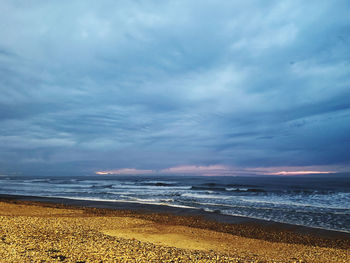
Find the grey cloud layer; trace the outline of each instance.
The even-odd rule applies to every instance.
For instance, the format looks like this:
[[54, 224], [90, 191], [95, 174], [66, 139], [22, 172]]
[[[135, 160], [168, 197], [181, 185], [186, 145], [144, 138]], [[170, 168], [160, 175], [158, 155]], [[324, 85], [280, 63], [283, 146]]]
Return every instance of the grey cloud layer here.
[[348, 1], [250, 1], [246, 3], [239, 1], [206, 1], [199, 3], [185, 1], [75, 1], [47, 2], [43, 1], [2, 1], [0, 5], [0, 160], [3, 171], [19, 171], [70, 170], [85, 171], [128, 167], [158, 169], [184, 164], [199, 165], [222, 164], [240, 166], [266, 166], [350, 164], [350, 102], [350, 22]]

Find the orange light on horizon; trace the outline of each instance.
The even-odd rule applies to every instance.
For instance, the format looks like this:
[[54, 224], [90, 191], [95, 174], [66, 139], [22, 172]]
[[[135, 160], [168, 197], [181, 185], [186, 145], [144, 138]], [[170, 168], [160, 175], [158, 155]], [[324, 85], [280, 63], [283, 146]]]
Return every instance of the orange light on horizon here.
[[278, 172], [264, 173], [266, 175], [295, 175], [312, 174], [329, 174], [336, 173], [333, 171], [282, 171]]
[[[338, 171], [323, 171], [317, 167], [283, 167], [279, 167], [257, 168], [242, 168], [230, 166], [220, 165], [199, 166], [191, 165], [185, 165], [181, 166], [176, 166], [158, 170], [143, 169], [129, 168], [125, 168], [106, 170], [95, 171], [95, 175], [139, 175], [162, 174], [183, 174], [209, 176], [226, 176], [243, 175], [245, 174], [250, 175], [254, 174], [259, 175], [278, 175], [285, 176], [300, 175], [323, 174], [332, 174], [340, 172]], [[293, 172], [293, 168], [295, 169]]]
[[103, 171], [99, 171], [95, 172], [95, 174], [100, 175], [128, 175], [145, 174], [150, 174], [154, 172], [153, 170], [141, 170], [133, 168], [125, 168], [121, 169], [109, 170]]
[[100, 175], [104, 175], [111, 174], [109, 172], [99, 171], [94, 173]]

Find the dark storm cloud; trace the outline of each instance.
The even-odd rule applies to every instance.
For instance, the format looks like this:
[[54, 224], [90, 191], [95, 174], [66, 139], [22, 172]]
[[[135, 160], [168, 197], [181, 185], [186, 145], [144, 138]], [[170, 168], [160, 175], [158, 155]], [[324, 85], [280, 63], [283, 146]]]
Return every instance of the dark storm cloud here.
[[3, 171], [85, 171], [131, 167], [142, 169], [159, 169], [181, 165], [210, 165], [217, 164], [254, 167], [269, 166], [349, 165], [350, 133], [350, 33], [350, 7], [348, 1], [250, 1], [246, 3], [239, 1], [205, 1], [200, 4], [186, 1], [131, 1], [127, 3], [115, 1], [61, 1], [57, 2], [35, 1], [2, 1], [0, 5], [0, 122], [1, 166]]

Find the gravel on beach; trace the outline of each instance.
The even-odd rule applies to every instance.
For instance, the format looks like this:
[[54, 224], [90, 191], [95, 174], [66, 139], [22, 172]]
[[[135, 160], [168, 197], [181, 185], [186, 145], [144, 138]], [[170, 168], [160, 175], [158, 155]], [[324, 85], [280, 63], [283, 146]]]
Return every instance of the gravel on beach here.
[[[225, 232], [220, 229], [215, 230], [213, 224], [184, 216], [170, 216], [158, 214], [154, 215], [150, 214], [146, 215], [122, 211], [117, 212], [87, 208], [75, 209], [57, 205], [52, 205], [15, 201], [17, 202], [0, 202], [0, 262], [106, 262], [350, 262], [350, 251], [346, 241], [339, 241], [339, 247], [336, 241], [326, 242], [318, 241], [317, 245], [312, 245], [310, 239], [306, 245], [301, 242], [279, 242], [275, 240], [261, 238], [262, 234], [257, 238]], [[192, 226], [193, 220], [197, 220], [197, 227]], [[272, 236], [271, 232], [267, 232], [268, 237]]]

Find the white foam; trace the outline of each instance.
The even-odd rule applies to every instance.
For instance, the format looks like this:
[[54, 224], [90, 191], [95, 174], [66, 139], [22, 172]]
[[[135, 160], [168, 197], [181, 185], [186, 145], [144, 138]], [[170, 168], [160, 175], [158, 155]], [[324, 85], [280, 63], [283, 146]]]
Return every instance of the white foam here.
[[225, 188], [227, 192], [228, 191], [233, 191], [242, 192], [246, 192], [250, 189], [246, 188]]
[[214, 195], [210, 194], [208, 195], [204, 194], [190, 193], [185, 193], [180, 196], [187, 197], [195, 198], [206, 199], [231, 199], [231, 197], [230, 196]]
[[[350, 209], [350, 202], [345, 202], [345, 198], [350, 200], [350, 194], [346, 193], [338, 193], [340, 194], [329, 196], [327, 200], [309, 197], [310, 198], [304, 197], [300, 200], [295, 200], [295, 198], [286, 199], [284, 196], [275, 196], [255, 197], [249, 196], [241, 197], [243, 196], [237, 197], [241, 201], [249, 203], [258, 203], [276, 205], [296, 206], [301, 207], [309, 207], [325, 209], [343, 209], [347, 210]], [[329, 202], [323, 204], [321, 203], [326, 201]]]
[[316, 226], [314, 225], [309, 225], [298, 223], [294, 221], [292, 222], [287, 221], [289, 220], [279, 220], [273, 219], [273, 220], [262, 217], [258, 217], [249, 215], [250, 216], [235, 213], [231, 213], [223, 211], [221, 213], [226, 215], [243, 217], [246, 218], [258, 219], [260, 220], [271, 221], [281, 223], [290, 224], [300, 226], [306, 226], [318, 229], [334, 231], [346, 233], [350, 233], [350, 231], [333, 228]]
[[188, 206], [176, 204], [172, 204], [159, 202], [147, 202], [147, 200], [146, 199], [132, 200], [113, 200], [109, 199], [93, 198], [72, 197], [60, 196], [42, 196], [45, 197], [50, 198], [54, 197], [55, 198], [59, 198], [71, 200], [93, 201], [113, 202], [116, 203], [136, 203], [141, 204], [160, 205], [173, 207], [182, 208], [196, 209], [198, 210], [200, 208]]

